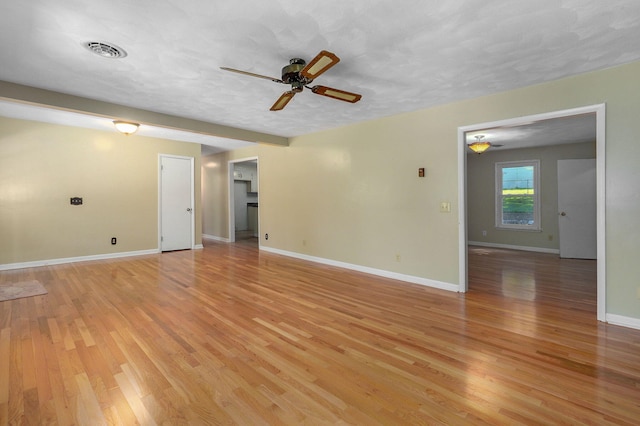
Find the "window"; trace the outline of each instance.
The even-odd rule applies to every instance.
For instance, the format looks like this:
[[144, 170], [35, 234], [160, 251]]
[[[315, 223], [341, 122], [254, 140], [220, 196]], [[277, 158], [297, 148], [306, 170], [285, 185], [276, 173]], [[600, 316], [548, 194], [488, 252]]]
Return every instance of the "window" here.
[[496, 163], [496, 227], [505, 229], [526, 230], [540, 231], [539, 180], [539, 159], [529, 161], [520, 161]]

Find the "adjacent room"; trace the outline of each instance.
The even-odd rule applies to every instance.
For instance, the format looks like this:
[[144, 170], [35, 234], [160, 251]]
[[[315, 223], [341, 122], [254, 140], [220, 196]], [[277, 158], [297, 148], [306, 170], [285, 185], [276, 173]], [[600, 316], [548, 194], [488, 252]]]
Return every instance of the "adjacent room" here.
[[0, 424], [113, 424], [598, 424], [633, 425], [640, 416], [640, 224], [639, 171], [640, 97], [640, 4], [632, 0], [597, 3], [488, 0], [484, 2], [387, 1], [137, 1], [51, 2], [38, 0], [0, 5], [0, 134]]

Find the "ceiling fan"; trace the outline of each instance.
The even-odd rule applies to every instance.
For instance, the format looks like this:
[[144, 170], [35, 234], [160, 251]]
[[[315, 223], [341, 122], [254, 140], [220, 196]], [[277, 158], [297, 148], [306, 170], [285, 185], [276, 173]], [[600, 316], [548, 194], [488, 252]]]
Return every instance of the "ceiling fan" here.
[[339, 62], [340, 60], [336, 55], [323, 49], [313, 60], [307, 64], [303, 59], [297, 58], [291, 59], [289, 65], [282, 68], [282, 76], [280, 79], [226, 67], [221, 67], [222, 70], [228, 71], [259, 78], [270, 80], [277, 83], [290, 84], [291, 90], [284, 92], [269, 110], [273, 111], [278, 111], [283, 109], [294, 96], [297, 93], [302, 92], [305, 87], [316, 94], [347, 102], [353, 103], [357, 102], [361, 99], [361, 95], [325, 86], [308, 87], [315, 79]]

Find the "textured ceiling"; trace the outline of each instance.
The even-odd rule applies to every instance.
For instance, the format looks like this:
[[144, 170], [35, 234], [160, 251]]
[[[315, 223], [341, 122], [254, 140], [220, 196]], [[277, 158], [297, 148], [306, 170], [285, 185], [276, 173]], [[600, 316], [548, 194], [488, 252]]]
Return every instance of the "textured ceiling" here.
[[[289, 137], [534, 84], [576, 74], [640, 60], [640, 1], [634, 0], [484, 0], [377, 0], [271, 1], [155, 0], [31, 0], [3, 2], [0, 8], [0, 80], [56, 91], [167, 114]], [[336, 53], [342, 61], [314, 82], [364, 95], [360, 103], [350, 104], [318, 96], [307, 90], [295, 97], [285, 110], [276, 113], [268, 109], [288, 86], [221, 70], [221, 65], [279, 78], [281, 70], [293, 56], [309, 60], [322, 49]], [[87, 41], [111, 42], [129, 53], [124, 59], [101, 58], [82, 46]]]

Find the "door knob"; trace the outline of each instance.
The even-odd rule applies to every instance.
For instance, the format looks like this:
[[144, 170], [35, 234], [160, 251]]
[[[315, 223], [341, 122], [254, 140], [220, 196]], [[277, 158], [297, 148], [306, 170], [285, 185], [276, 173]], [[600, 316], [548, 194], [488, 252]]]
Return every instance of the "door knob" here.
[[187, 212], [191, 212], [192, 210], [192, 208], [187, 208]]
[[562, 216], [566, 216], [566, 213], [565, 212], [561, 212], [560, 215]]

